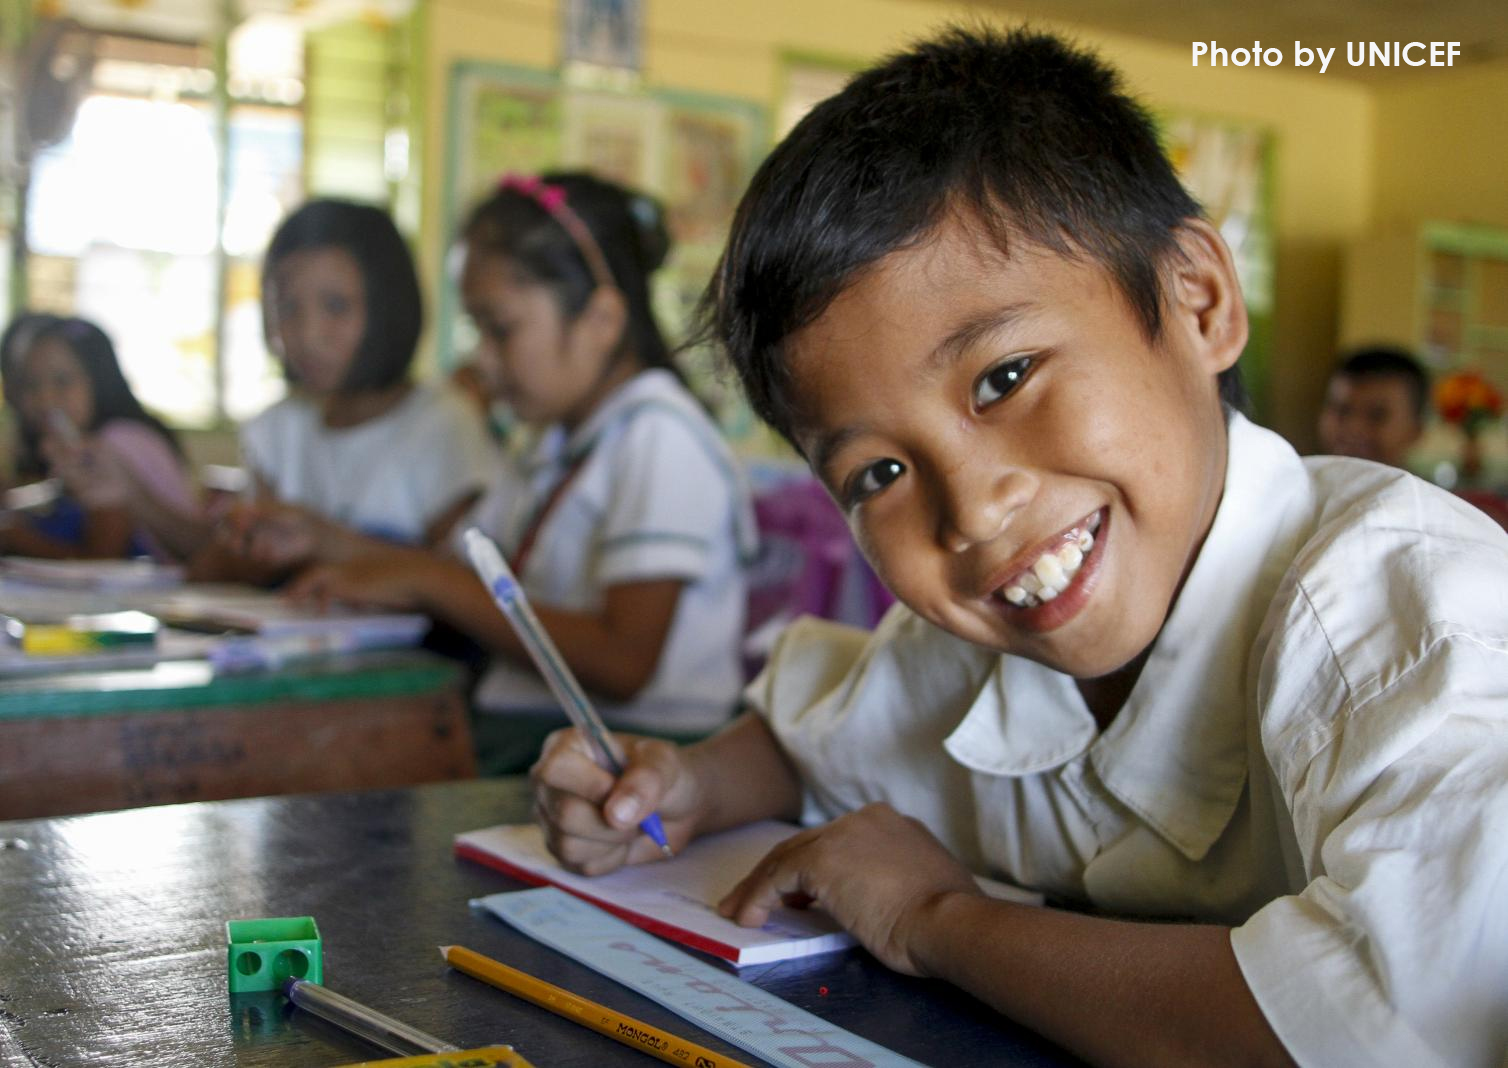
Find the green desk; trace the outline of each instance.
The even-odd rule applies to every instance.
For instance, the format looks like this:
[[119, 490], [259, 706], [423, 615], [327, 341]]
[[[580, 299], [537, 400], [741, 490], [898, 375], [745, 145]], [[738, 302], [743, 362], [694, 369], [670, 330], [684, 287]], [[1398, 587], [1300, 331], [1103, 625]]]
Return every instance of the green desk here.
[[174, 802], [321, 791], [386, 788], [474, 776], [475, 767], [459, 666], [421, 650], [315, 658], [275, 672], [219, 676], [202, 660], [165, 661], [148, 668], [0, 678], [0, 820], [55, 815]]

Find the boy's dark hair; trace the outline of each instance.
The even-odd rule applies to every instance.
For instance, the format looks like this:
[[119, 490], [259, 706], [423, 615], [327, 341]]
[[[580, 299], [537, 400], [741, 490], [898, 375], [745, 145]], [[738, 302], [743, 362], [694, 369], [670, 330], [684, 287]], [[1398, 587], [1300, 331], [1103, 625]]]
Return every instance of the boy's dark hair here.
[[[47, 338], [62, 341], [76, 357], [91, 385], [93, 414], [90, 426], [78, 428], [86, 432], [95, 431], [110, 421], [124, 419], [141, 423], [158, 433], [178, 456], [184, 455], [176, 435], [159, 419], [144, 409], [126, 381], [112, 343], [102, 329], [87, 320], [43, 315], [32, 331], [10, 352], [0, 337], [0, 353], [6, 354], [5, 398], [14, 407], [18, 402], [16, 378], [23, 353]], [[38, 477], [46, 472], [46, 464], [40, 454], [41, 428], [27, 426], [23, 421], [20, 427], [20, 448], [16, 465], [17, 473], [26, 477]]]
[[[799, 411], [790, 394], [780, 346], [792, 333], [816, 320], [858, 272], [892, 252], [924, 240], [954, 205], [976, 214], [1002, 252], [1019, 237], [1069, 256], [1087, 256], [1106, 268], [1130, 304], [1149, 340], [1159, 339], [1163, 312], [1162, 267], [1177, 250], [1176, 229], [1202, 210], [1179, 182], [1160, 146], [1152, 119], [1120, 88], [1118, 75], [1095, 57], [1044, 33], [954, 28], [855, 77], [840, 93], [818, 104], [765, 160], [740, 204], [724, 256], [701, 305], [704, 329], [723, 343], [756, 412], [789, 439]], [[1234, 366], [1220, 377], [1221, 400], [1244, 409], [1245, 393]]]
[[[656, 320], [651, 303], [650, 278], [668, 257], [671, 241], [660, 205], [649, 197], [584, 172], [557, 172], [540, 175], [542, 184], [563, 191], [566, 204], [590, 232], [605, 259], [614, 284], [626, 300], [628, 321], [624, 340], [644, 366], [665, 368], [675, 373], [670, 350]], [[551, 215], [542, 200], [518, 182], [507, 182], [474, 208], [460, 234], [473, 251], [508, 257], [530, 280], [550, 287], [567, 319], [579, 314], [598, 285], [589, 264], [569, 231]]]
[[1403, 381], [1410, 393], [1411, 409], [1417, 419], [1423, 421], [1429, 392], [1429, 376], [1422, 363], [1404, 348], [1378, 344], [1353, 350], [1338, 361], [1331, 376], [1358, 379], [1397, 378]]
[[[271, 292], [271, 277], [279, 262], [300, 251], [336, 248], [351, 254], [360, 271], [364, 289], [366, 324], [357, 354], [341, 386], [342, 393], [383, 389], [404, 379], [413, 360], [423, 322], [422, 298], [414, 262], [408, 247], [388, 213], [380, 208], [337, 199], [316, 199], [307, 202], [282, 221], [267, 248], [262, 267], [263, 294]], [[269, 347], [276, 348], [269, 336]]]

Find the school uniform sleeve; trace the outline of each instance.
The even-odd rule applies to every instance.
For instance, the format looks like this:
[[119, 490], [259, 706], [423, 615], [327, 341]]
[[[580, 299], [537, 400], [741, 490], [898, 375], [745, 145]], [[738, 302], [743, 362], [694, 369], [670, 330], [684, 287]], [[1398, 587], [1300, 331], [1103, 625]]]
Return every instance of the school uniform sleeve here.
[[115, 419], [99, 430], [99, 440], [132, 475], [159, 503], [185, 515], [195, 515], [198, 510], [197, 495], [184, 461], [158, 432], [135, 420]]
[[1497, 1066], [1508, 1049], [1508, 539], [1449, 515], [1432, 529], [1378, 523], [1323, 554], [1334, 575], [1296, 583], [1260, 664], [1261, 735], [1309, 882], [1302, 892], [1275, 899], [1233, 932], [1232, 944], [1243, 975], [1277, 1036], [1300, 1065]]
[[714, 566], [719, 542], [733, 538], [733, 478], [725, 457], [704, 436], [715, 432], [708, 426], [694, 425], [690, 416], [669, 408], [652, 408], [640, 413], [610, 446], [614, 451], [611, 486], [599, 527], [598, 580], [603, 584], [660, 579], [698, 580]]

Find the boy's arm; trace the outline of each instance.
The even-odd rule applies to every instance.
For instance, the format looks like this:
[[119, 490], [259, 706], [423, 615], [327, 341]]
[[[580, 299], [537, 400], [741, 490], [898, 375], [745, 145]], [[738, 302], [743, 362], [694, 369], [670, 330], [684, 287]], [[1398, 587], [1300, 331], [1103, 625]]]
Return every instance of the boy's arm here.
[[720, 911], [744, 924], [762, 924], [770, 909], [791, 897], [817, 902], [887, 965], [908, 973], [945, 979], [1094, 1063], [1104, 1065], [1292, 1064], [1265, 1020], [1238, 970], [1227, 928], [1210, 925], [1131, 923], [993, 900], [980, 893], [968, 872], [918, 823], [876, 803], [778, 846], [724, 901]]
[[953, 894], [936, 901], [919, 951], [923, 973], [948, 980], [1097, 1065], [1292, 1065], [1292, 1061], [1266, 1021], [1239, 971], [1226, 926], [1132, 923], [995, 901], [975, 894]]

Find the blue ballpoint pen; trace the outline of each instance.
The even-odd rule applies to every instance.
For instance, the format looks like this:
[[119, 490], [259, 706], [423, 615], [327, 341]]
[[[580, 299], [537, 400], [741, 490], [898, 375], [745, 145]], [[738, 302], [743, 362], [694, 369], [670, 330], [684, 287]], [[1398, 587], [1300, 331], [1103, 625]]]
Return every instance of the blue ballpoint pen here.
[[[605, 726], [555, 645], [533, 611], [522, 589], [495, 543], [474, 526], [463, 533], [464, 546], [473, 566], [520, 637], [528, 653], [573, 724], [578, 728], [591, 746], [598, 764], [616, 776], [622, 776], [623, 766]], [[672, 854], [658, 813], [650, 813], [638, 826], [668, 857]]]

